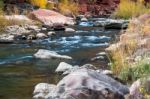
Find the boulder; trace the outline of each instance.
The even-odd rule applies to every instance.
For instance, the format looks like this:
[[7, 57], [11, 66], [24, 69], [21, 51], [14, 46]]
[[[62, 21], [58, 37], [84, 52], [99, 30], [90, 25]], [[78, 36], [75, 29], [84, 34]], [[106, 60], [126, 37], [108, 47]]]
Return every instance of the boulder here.
[[39, 9], [34, 11], [29, 14], [29, 18], [34, 19], [32, 20], [37, 20], [45, 24], [45, 25], [52, 26], [54, 25], [52, 24], [64, 24], [62, 25], [66, 24], [69, 25], [73, 25], [74, 23], [73, 19], [65, 16], [57, 12], [51, 10], [43, 9]]
[[58, 66], [56, 70], [54, 71], [59, 72], [65, 72], [65, 71], [73, 68], [73, 66], [67, 63], [63, 62], [61, 62]]
[[[47, 89], [50, 90], [48, 94], [41, 96], [45, 99], [124, 99], [124, 95], [128, 93], [129, 91], [127, 87], [116, 81], [110, 77], [101, 73], [96, 72], [95, 70], [87, 69], [83, 68], [85, 69], [79, 69], [69, 74], [62, 79], [57, 85], [58, 86], [53, 89]], [[41, 92], [37, 94], [40, 95], [43, 93], [42, 89], [41, 91], [37, 91], [39, 92]], [[35, 89], [34, 91], [35, 93], [37, 89]]]
[[61, 55], [53, 51], [51, 51], [43, 49], [39, 49], [37, 53], [34, 54], [35, 59], [36, 58], [45, 59], [53, 59], [51, 58], [60, 59], [72, 59], [72, 57], [64, 55]]
[[36, 36], [36, 38], [41, 39], [47, 38], [47, 35], [43, 33], [38, 33]]

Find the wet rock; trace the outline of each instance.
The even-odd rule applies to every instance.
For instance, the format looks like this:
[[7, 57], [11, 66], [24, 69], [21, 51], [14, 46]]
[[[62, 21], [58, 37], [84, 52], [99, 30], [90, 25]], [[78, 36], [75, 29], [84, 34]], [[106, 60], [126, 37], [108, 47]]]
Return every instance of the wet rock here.
[[65, 32], [75, 32], [75, 30], [71, 28], [65, 28]]
[[72, 59], [72, 57], [64, 55], [61, 55], [53, 51], [45, 50], [46, 49], [41, 49], [39, 50], [38, 51], [38, 52], [34, 54], [35, 59], [36, 58], [45, 59], [49, 59], [53, 58], [58, 59]]
[[4, 34], [0, 36], [0, 40], [4, 40], [13, 41], [15, 37], [14, 35]]
[[37, 38], [35, 35], [31, 34], [29, 36], [28, 34], [27, 40], [36, 40]]
[[35, 86], [35, 88], [34, 93], [33, 91], [34, 97], [32, 98], [37, 99], [42, 99], [40, 98], [44, 99], [47, 94], [50, 93], [51, 93], [52, 90], [56, 89], [56, 85], [44, 83], [39, 83], [39, 84]]
[[[41, 96], [45, 99], [81, 99], [124, 99], [124, 97], [123, 95], [128, 93], [129, 91], [127, 87], [116, 81], [110, 77], [101, 73], [96, 72], [95, 70], [87, 69], [79, 69], [75, 71], [64, 77], [57, 85], [57, 87], [52, 89], [50, 88], [51, 92], [50, 90], [48, 94]], [[40, 93], [37, 94], [41, 95], [43, 92], [41, 89]], [[36, 89], [33, 91], [36, 92]]]
[[106, 54], [106, 52], [101, 52], [96, 54], [98, 56], [105, 56]]
[[36, 10], [30, 13], [29, 18], [34, 19], [32, 20], [37, 20], [45, 24], [45, 25], [52, 26], [54, 25], [52, 24], [60, 24], [65, 25], [63, 24], [73, 25], [74, 23], [73, 19], [65, 16], [57, 12], [50, 10], [43, 9], [40, 9]]
[[38, 33], [36, 36], [36, 38], [41, 39], [47, 38], [47, 35], [43, 33]]
[[87, 22], [88, 20], [88, 19], [84, 17], [82, 18], [81, 19], [82, 22]]
[[102, 60], [104, 59], [104, 56], [99, 56], [92, 58], [91, 61]]
[[57, 34], [53, 31], [51, 31], [46, 34], [49, 36], [55, 35]]
[[73, 66], [67, 63], [63, 62], [61, 62], [58, 66], [56, 70], [54, 71], [59, 72], [65, 72], [65, 71], [73, 68]]
[[128, 21], [126, 20], [118, 20], [112, 19], [102, 18], [98, 18], [100, 19], [96, 19], [98, 20], [94, 22], [94, 26], [104, 27], [106, 29], [124, 29], [128, 27]]

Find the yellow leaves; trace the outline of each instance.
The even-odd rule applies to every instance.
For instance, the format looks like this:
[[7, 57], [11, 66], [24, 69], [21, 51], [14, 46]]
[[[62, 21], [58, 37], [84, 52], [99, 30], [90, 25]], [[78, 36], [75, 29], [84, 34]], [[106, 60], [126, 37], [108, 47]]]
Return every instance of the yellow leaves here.
[[29, 0], [29, 2], [35, 6], [39, 6], [41, 8], [46, 8], [47, 0]]
[[78, 14], [78, 4], [70, 1], [68, 0], [62, 0], [61, 4], [60, 2], [59, 5], [59, 9], [61, 13], [66, 14], [66, 15], [71, 14], [75, 15]]

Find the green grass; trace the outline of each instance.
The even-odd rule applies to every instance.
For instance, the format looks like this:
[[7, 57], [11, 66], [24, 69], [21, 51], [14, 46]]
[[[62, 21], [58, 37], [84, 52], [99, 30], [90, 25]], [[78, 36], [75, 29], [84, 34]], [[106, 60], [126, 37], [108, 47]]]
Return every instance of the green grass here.
[[127, 66], [129, 67], [124, 67], [120, 73], [119, 76], [120, 78], [126, 81], [134, 81], [140, 78], [144, 78], [145, 77], [150, 76], [150, 63], [148, 59], [146, 58], [142, 59], [142, 60], [137, 62], [137, 63]]

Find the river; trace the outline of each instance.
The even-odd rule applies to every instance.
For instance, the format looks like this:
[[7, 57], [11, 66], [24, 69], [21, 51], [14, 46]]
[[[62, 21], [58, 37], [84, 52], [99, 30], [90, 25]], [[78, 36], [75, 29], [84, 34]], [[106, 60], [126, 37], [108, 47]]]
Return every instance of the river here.
[[96, 56], [96, 53], [103, 52], [105, 48], [109, 46], [112, 42], [114, 42], [119, 32], [119, 30], [106, 30], [99, 27], [95, 27], [89, 26], [90, 27], [73, 26], [73, 28], [77, 31], [73, 33], [67, 33], [63, 31], [57, 31], [56, 35], [43, 40], [38, 40], [31, 42], [33, 43], [27, 42], [21, 42], [13, 44], [0, 44], [0, 99], [32, 99], [32, 94], [35, 85], [41, 82], [51, 83], [55, 84], [61, 79], [61, 75], [54, 72], [60, 62], [65, 60], [55, 60], [53, 59], [49, 60], [45, 60], [35, 59], [33, 56], [34, 52], [35, 53], [40, 49], [46, 49], [58, 52], [60, 54], [68, 55], [74, 58], [70, 61], [65, 61], [73, 65], [82, 65], [86, 63], [90, 63], [100, 68], [109, 68], [107, 65], [108, 61], [106, 56], [105, 59], [90, 61], [90, 59]]

